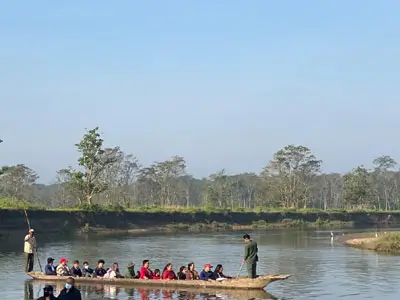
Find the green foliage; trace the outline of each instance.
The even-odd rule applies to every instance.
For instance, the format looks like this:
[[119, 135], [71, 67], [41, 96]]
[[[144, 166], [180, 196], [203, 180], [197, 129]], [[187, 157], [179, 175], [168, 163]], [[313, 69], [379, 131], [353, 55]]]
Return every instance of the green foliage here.
[[351, 172], [344, 175], [344, 190], [345, 194], [344, 199], [348, 205], [352, 207], [363, 206], [364, 203], [368, 203], [368, 201], [370, 194], [370, 187], [368, 179], [369, 177], [369, 171], [362, 166], [359, 166]]
[[103, 140], [98, 132], [99, 127], [87, 131], [80, 142], [74, 145], [81, 154], [78, 160], [78, 165], [84, 170], [75, 170], [71, 168], [59, 171], [67, 175], [68, 181], [66, 181], [70, 191], [74, 191], [81, 204], [86, 201], [88, 205], [93, 205], [93, 197], [107, 190], [108, 186], [101, 177], [102, 173], [110, 166], [120, 160], [122, 155], [118, 147], [107, 149], [103, 149]]
[[34, 204], [24, 201], [20, 201], [8, 198], [0, 198], [0, 211], [1, 209], [14, 210], [46, 210], [46, 207], [40, 205]]
[[321, 162], [307, 146], [290, 144], [277, 151], [260, 174], [250, 173], [231, 175], [223, 169], [205, 178], [197, 179], [187, 173], [185, 158], [176, 155], [163, 161], [157, 161], [147, 166], [141, 166], [135, 156], [123, 153], [118, 147], [106, 148], [98, 127], [86, 131], [79, 143], [75, 144], [79, 157], [76, 167], [70, 167], [57, 171], [57, 184], [47, 186], [36, 184], [37, 174], [24, 165], [11, 166], [0, 168], [0, 197], [56, 208], [79, 209], [94, 211], [123, 211], [174, 212], [205, 213], [220, 212], [226, 214], [233, 212], [279, 212], [283, 214], [293, 212], [302, 212], [306, 213], [319, 211], [343, 213], [349, 209], [395, 210], [400, 208], [400, 175], [396, 168], [397, 162], [388, 155], [380, 156], [373, 161], [375, 168], [371, 172], [360, 166], [344, 176], [340, 174], [321, 174]]

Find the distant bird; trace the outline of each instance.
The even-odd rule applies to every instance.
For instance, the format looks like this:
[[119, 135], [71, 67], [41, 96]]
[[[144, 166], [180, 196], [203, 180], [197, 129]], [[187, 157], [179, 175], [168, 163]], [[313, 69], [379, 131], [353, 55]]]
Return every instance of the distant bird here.
[[4, 142], [2, 141], [4, 140], [0, 139], [0, 143]]
[[378, 233], [376, 231], [375, 235], [376, 239], [378, 237]]
[[333, 242], [334, 238], [334, 234], [331, 230], [331, 244]]

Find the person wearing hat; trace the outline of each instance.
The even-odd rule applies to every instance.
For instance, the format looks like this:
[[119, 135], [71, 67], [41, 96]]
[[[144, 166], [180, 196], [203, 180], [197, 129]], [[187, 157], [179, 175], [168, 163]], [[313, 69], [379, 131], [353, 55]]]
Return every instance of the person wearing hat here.
[[30, 272], [33, 270], [34, 260], [34, 254], [37, 250], [37, 246], [35, 236], [34, 230], [30, 229], [28, 234], [25, 236], [24, 243], [25, 264], [25, 272]]
[[135, 278], [136, 275], [134, 267], [136, 265], [132, 262], [131, 262], [127, 265], [127, 269], [125, 274], [125, 278], [127, 278], [131, 279]]
[[60, 291], [60, 293], [57, 298], [59, 300], [82, 300], [82, 298], [80, 290], [75, 287], [75, 281], [73, 277], [68, 277], [65, 284], [65, 288]]
[[47, 260], [47, 265], [45, 267], [45, 274], [48, 275], [56, 275], [56, 269], [53, 263], [54, 263], [54, 258], [50, 257]]
[[60, 264], [57, 266], [56, 270], [57, 276], [70, 276], [70, 270], [67, 264], [68, 262], [69, 261], [65, 258], [61, 258], [60, 260]]
[[40, 297], [36, 300], [54, 300], [58, 299], [54, 296], [53, 291], [53, 286], [49, 285], [46, 285], [43, 290], [44, 290], [44, 292], [43, 296]]
[[201, 272], [200, 275], [200, 280], [206, 280], [213, 279], [213, 272], [210, 270], [214, 267], [210, 264], [205, 264], [204, 268]]

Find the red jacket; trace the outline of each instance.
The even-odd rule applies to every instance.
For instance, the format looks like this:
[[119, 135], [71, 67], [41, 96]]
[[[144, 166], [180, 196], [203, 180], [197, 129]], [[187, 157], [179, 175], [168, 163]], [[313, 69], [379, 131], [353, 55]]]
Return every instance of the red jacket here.
[[162, 279], [172, 280], [176, 279], [176, 275], [174, 271], [172, 270], [165, 270], [162, 275]]
[[148, 279], [152, 279], [154, 275], [154, 274], [150, 269], [143, 267], [141, 267], [140, 272], [140, 279], [144, 279], [144, 277], [147, 277]]

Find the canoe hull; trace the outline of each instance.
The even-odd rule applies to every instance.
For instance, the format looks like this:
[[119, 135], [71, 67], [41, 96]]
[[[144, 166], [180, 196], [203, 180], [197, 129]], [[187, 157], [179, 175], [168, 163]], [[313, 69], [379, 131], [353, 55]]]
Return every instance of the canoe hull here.
[[[117, 286], [160, 287], [180, 288], [213, 289], [227, 289], [250, 290], [262, 290], [269, 284], [274, 281], [283, 280], [288, 279], [292, 275], [262, 275], [254, 279], [243, 278], [220, 281], [184, 280], [151, 280], [129, 279], [122, 278], [110, 279], [83, 277], [75, 277], [75, 283], [81, 283], [108, 284]], [[26, 274], [35, 280], [39, 280], [49, 282], [65, 281], [67, 277], [45, 275], [39, 272], [31, 272]]]

